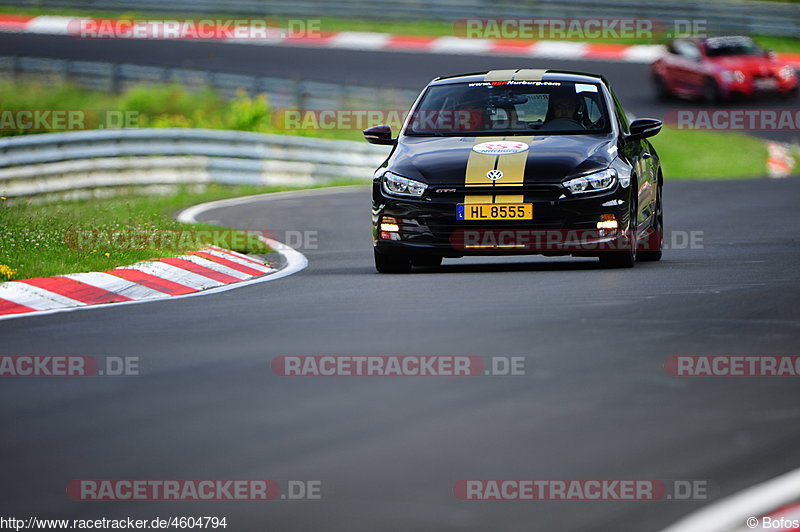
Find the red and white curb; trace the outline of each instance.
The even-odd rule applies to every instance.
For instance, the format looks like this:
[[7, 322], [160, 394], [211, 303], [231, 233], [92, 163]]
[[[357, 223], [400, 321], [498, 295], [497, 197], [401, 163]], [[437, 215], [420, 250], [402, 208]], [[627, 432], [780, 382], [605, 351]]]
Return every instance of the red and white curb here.
[[[223, 35], [211, 40], [222, 42], [273, 45], [280, 44], [357, 50], [422, 52], [452, 54], [520, 56], [569, 60], [598, 60], [619, 62], [650, 63], [665, 53], [663, 45], [630, 45], [615, 43], [595, 43], [543, 40], [539, 41], [508, 39], [475, 39], [450, 36], [424, 36], [352, 31], [322, 32], [310, 36], [291, 35], [276, 29], [267, 39], [236, 39]], [[0, 32], [26, 33], [56, 35], [71, 35], [71, 28], [77, 28], [80, 17], [56, 16], [20, 16], [0, 14]], [[785, 54], [777, 54], [780, 59], [800, 69], [800, 54]]]
[[[209, 246], [189, 255], [166, 259], [146, 261], [104, 272], [65, 275], [56, 277], [0, 283], [0, 320], [80, 310], [103, 308], [215, 294], [259, 283], [277, 280], [301, 271], [308, 266], [308, 260], [302, 253], [283, 243], [270, 238], [258, 237], [270, 248], [281, 255], [284, 263], [279, 271], [245, 255], [214, 246]], [[276, 200], [322, 194], [333, 195], [365, 188], [360, 185], [261, 194], [199, 204], [186, 209], [177, 215], [178, 220], [187, 223], [198, 223], [197, 217], [206, 211], [226, 207], [232, 207], [256, 201]]]
[[662, 532], [742, 532], [754, 530], [771, 530], [775, 531], [800, 530], [800, 468], [771, 480], [744, 490], [710, 505], [690, 515]]
[[791, 146], [775, 142], [767, 141], [767, 146], [768, 152], [767, 169], [769, 177], [778, 178], [786, 177], [792, 174], [795, 164], [795, 160], [792, 154], [792, 150]]
[[242, 282], [276, 272], [276, 269], [246, 255], [214, 246], [210, 246], [182, 256], [145, 261], [103, 272], [78, 273], [45, 278], [36, 278], [0, 283], [0, 319], [13, 315], [28, 315], [32, 313], [76, 308], [94, 305], [126, 303], [184, 295]]

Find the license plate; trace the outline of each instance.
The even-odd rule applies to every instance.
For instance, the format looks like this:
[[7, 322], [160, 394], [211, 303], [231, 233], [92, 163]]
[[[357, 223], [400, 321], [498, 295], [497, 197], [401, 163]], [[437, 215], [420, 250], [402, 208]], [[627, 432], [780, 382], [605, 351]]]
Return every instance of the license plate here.
[[458, 204], [456, 214], [458, 220], [531, 220], [533, 216], [531, 203], [521, 203], [519, 204]]
[[757, 79], [754, 81], [754, 85], [757, 90], [772, 90], [777, 88], [777, 80], [770, 78], [766, 78], [764, 79]]

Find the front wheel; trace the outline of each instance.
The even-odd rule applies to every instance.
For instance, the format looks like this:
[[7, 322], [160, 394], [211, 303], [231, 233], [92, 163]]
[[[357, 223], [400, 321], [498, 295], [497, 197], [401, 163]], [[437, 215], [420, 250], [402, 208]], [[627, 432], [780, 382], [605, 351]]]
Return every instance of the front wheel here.
[[653, 83], [655, 91], [656, 96], [659, 101], [665, 101], [669, 100], [671, 95], [669, 91], [663, 78], [658, 74], [653, 74]]
[[653, 231], [647, 241], [648, 249], [639, 251], [637, 256], [638, 260], [645, 261], [657, 261], [661, 260], [663, 252], [663, 241], [664, 231], [662, 193], [662, 187], [659, 186], [657, 192], [655, 219], [652, 231]]
[[635, 251], [613, 251], [611, 252], [607, 252], [600, 256], [600, 263], [602, 267], [611, 269], [622, 268], [632, 268], [635, 264], [636, 260], [635, 255], [636, 255]]
[[381, 253], [376, 249], [374, 252], [374, 257], [376, 270], [380, 273], [410, 273], [412, 266], [411, 259], [407, 256], [396, 254], [389, 254]]
[[703, 93], [705, 101], [713, 105], [717, 104], [721, 102], [722, 98], [721, 92], [719, 86], [716, 81], [712, 78], [708, 78], [705, 80]]
[[631, 201], [632, 205], [630, 214], [627, 241], [623, 241], [623, 245], [626, 249], [615, 251], [607, 251], [599, 256], [601, 266], [605, 268], [631, 268], [635, 265], [637, 258], [637, 214], [638, 210], [635, 201]]

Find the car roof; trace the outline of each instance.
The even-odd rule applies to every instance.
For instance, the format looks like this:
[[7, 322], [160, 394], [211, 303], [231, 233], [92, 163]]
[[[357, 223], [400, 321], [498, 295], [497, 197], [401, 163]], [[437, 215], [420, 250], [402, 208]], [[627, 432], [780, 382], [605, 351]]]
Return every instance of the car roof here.
[[681, 37], [676, 37], [670, 44], [680, 41], [683, 42], [690, 42], [702, 48], [707, 48], [709, 45], [714, 44], [745, 42], [752, 44], [756, 44], [751, 37], [739, 35], [724, 35], [726, 36], [698, 37], [685, 36]]
[[429, 85], [439, 85], [459, 83], [471, 83], [489, 81], [506, 81], [517, 80], [540, 81], [557, 81], [587, 83], [595, 84], [601, 82], [610, 88], [610, 85], [604, 76], [596, 74], [563, 70], [537, 69], [506, 69], [469, 73], [435, 78]]
[[724, 36], [717, 36], [701, 38], [700, 37], [699, 41], [704, 43], [715, 42], [719, 42], [723, 43], [728, 42], [745, 42], [752, 43], [754, 42], [752, 38], [748, 36], [738, 35], [728, 35]]

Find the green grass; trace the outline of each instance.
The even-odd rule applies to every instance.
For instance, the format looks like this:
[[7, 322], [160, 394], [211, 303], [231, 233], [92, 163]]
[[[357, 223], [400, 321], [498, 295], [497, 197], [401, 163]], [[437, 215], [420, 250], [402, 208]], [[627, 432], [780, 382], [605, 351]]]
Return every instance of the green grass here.
[[750, 136], [735, 132], [689, 131], [673, 129], [665, 127], [658, 135], [650, 140], [661, 158], [665, 179], [716, 178], [735, 178], [764, 176], [766, 172], [767, 150], [763, 141]]
[[[319, 17], [320, 29], [324, 31], [358, 31], [427, 36], [451, 36], [455, 34], [453, 21], [421, 20], [378, 20]], [[137, 11], [131, 11], [123, 13], [110, 11], [96, 10], [20, 7], [12, 5], [0, 4], [0, 12], [8, 14], [29, 15], [58, 15], [106, 18], [131, 18], [180, 16], [185, 17], [184, 13], [145, 13]], [[800, 53], [800, 39], [789, 37], [780, 37], [760, 35], [753, 35], [756, 42], [763, 47], [778, 52]], [[661, 39], [603, 39], [599, 42], [633, 44], [662, 44], [667, 42], [667, 38]], [[265, 12], [264, 16], [273, 19], [282, 27], [286, 26], [287, 17], [273, 16]], [[241, 15], [221, 12], [214, 16], [224, 16], [241, 19]], [[786, 3], [798, 3], [800, 0], [777, 0]], [[577, 39], [588, 41], [593, 39]]]
[[796, 39], [787, 37], [769, 36], [753, 36], [754, 40], [764, 49], [771, 50], [778, 52], [796, 53], [800, 53], [800, 39]]
[[[232, 130], [330, 138], [360, 139], [361, 134], [357, 131], [340, 131], [297, 129], [286, 129], [273, 122], [274, 113], [267, 95], [248, 96], [243, 90], [233, 99], [227, 100], [211, 89], [191, 91], [177, 85], [141, 85], [133, 87], [121, 94], [110, 94], [106, 92], [88, 90], [69, 84], [16, 83], [7, 81], [0, 81], [0, 109], [53, 109], [86, 111], [83, 122], [88, 130], [100, 126], [105, 122], [106, 111], [119, 112], [135, 112], [132, 126], [141, 128], [154, 127], [158, 128], [177, 127]], [[8, 136], [42, 132], [2, 128], [0, 136]]]
[[[287, 187], [263, 187], [210, 185], [204, 192], [195, 192], [185, 189], [170, 196], [130, 196], [117, 198], [59, 202], [50, 204], [9, 203], [0, 199], [0, 281], [70, 273], [102, 271], [148, 259], [179, 255], [208, 244], [215, 244], [246, 253], [268, 253], [271, 249], [252, 235], [202, 224], [195, 225], [178, 222], [172, 216], [183, 208], [203, 202], [259, 193], [291, 190]], [[123, 237], [115, 241], [101, 237], [112, 233]], [[353, 184], [353, 181], [342, 181], [331, 184]]]

